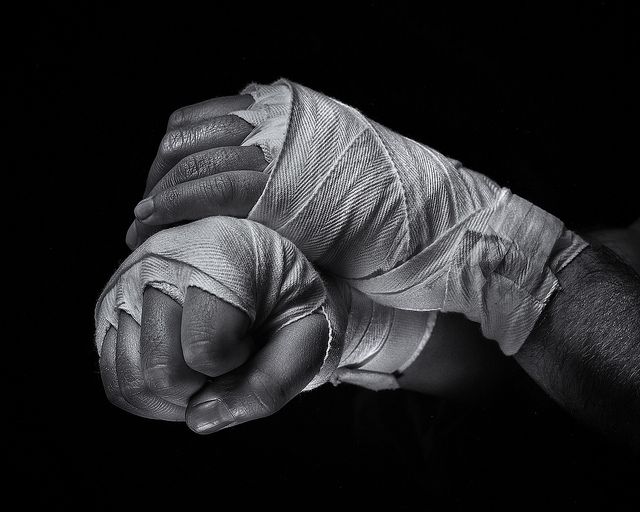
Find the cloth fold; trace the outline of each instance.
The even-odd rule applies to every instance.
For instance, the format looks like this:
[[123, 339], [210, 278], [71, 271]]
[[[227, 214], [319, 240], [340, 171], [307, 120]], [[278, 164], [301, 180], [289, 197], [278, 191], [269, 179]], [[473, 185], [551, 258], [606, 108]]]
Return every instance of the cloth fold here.
[[483, 336], [496, 340], [506, 355], [518, 352], [559, 283], [555, 275], [587, 246], [584, 241], [565, 227], [560, 220], [484, 176], [422, 144], [402, 136], [370, 120], [355, 109], [315, 91], [284, 79], [267, 86], [252, 84], [242, 92], [254, 96], [255, 103], [245, 111], [235, 112], [256, 127], [242, 144], [262, 146], [270, 162], [266, 170], [270, 174], [265, 190], [248, 217], [273, 229], [293, 242], [314, 264], [339, 277], [380, 304], [410, 310], [434, 310], [458, 312], [481, 324]]
[[[341, 281], [329, 278], [323, 279], [297, 248], [290, 242], [265, 226], [248, 220], [225, 217], [211, 217], [196, 222], [164, 230], [151, 237], [126, 259], [107, 284], [97, 303], [95, 315], [96, 326], [95, 341], [99, 353], [109, 327], [118, 328], [118, 317], [120, 310], [129, 313], [137, 323], [141, 322], [143, 293], [147, 286], [155, 287], [183, 305], [187, 287], [194, 286], [212, 294], [246, 313], [250, 320], [252, 332], [274, 332], [291, 323], [315, 313], [323, 314], [329, 325], [329, 335], [324, 362], [318, 374], [305, 389], [312, 389], [329, 380], [339, 364], [355, 367], [365, 365], [387, 345], [394, 345], [397, 353], [412, 352], [422, 343], [430, 327], [431, 314], [397, 311], [373, 302]], [[343, 354], [349, 354], [345, 361], [340, 361]]]

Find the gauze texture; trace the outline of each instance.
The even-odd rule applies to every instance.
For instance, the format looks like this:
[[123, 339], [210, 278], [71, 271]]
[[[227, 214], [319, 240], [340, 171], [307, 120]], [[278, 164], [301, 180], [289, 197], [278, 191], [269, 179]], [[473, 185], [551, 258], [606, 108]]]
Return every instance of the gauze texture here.
[[120, 310], [128, 313], [140, 324], [143, 293], [147, 286], [155, 287], [183, 305], [186, 291], [189, 286], [200, 288], [235, 306], [247, 314], [253, 331], [274, 332], [292, 322], [314, 313], [323, 313], [329, 325], [329, 336], [324, 364], [318, 374], [305, 389], [310, 389], [329, 380], [345, 353], [344, 365], [355, 367], [365, 365], [378, 354], [385, 344], [399, 345], [401, 351], [414, 352], [426, 338], [431, 326], [430, 314], [394, 310], [372, 302], [343, 283], [328, 279], [325, 283], [309, 262], [293, 244], [265, 226], [246, 220], [224, 217], [212, 217], [160, 232], [149, 239], [126, 259], [110, 280], [98, 301], [96, 309], [96, 343], [99, 353], [108, 327], [118, 328], [118, 314]]
[[303, 86], [282, 79], [271, 86], [251, 85], [242, 92], [253, 96], [256, 102], [247, 110], [234, 113], [256, 126], [243, 145], [260, 145], [270, 161], [266, 171], [270, 173], [266, 189], [248, 217], [270, 227], [294, 242], [312, 262], [340, 277], [378, 303], [411, 310], [437, 310], [459, 312], [481, 324], [484, 336], [498, 341], [503, 352], [511, 356], [519, 350], [558, 284], [555, 274], [567, 264], [587, 245], [557, 218], [488, 179], [424, 145], [397, 134], [372, 121], [353, 108]]

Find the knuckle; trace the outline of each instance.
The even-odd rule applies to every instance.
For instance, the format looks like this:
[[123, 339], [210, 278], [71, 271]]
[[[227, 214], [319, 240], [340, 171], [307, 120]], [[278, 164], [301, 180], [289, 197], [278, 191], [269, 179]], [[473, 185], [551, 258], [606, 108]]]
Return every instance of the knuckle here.
[[179, 151], [184, 147], [186, 138], [184, 130], [178, 129], [167, 132], [162, 138], [159, 150], [160, 156], [164, 158], [172, 157], [175, 153]]
[[182, 159], [178, 165], [178, 175], [177, 177], [179, 182], [188, 181], [198, 178], [200, 172], [201, 164], [198, 157], [191, 155]]
[[172, 369], [166, 365], [159, 365], [146, 369], [144, 373], [144, 377], [146, 388], [153, 393], [165, 392], [176, 387], [176, 383], [173, 374]]
[[170, 114], [168, 124], [170, 126], [177, 126], [181, 125], [185, 122], [186, 118], [186, 113], [184, 108], [179, 108]]

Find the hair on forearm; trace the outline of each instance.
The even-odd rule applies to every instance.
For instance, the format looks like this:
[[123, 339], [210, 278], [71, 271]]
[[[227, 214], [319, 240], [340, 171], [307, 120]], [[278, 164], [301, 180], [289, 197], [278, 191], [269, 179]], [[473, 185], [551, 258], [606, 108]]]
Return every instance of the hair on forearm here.
[[520, 352], [516, 355], [516, 359], [525, 370], [556, 401], [575, 416], [625, 444], [640, 448], [640, 278], [634, 270], [625, 264], [605, 246], [597, 248], [587, 248], [559, 274], [561, 289], [555, 293]]

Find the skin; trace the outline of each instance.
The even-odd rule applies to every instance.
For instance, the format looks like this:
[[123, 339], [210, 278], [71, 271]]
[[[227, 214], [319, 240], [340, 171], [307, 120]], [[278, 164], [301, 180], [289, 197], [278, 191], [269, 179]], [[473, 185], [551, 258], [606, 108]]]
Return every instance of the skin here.
[[[142, 326], [137, 334], [135, 323], [123, 317], [124, 332], [110, 333], [100, 358], [106, 392], [114, 404], [136, 414], [162, 419], [183, 420], [196, 432], [209, 433], [275, 412], [300, 391], [318, 370], [317, 340], [327, 339], [323, 319], [295, 323], [257, 351], [237, 310], [202, 292], [191, 291], [183, 311], [173, 300], [154, 290], [148, 290], [144, 297]], [[149, 173], [143, 200], [135, 207], [135, 220], [127, 232], [126, 242], [133, 249], [162, 227], [214, 215], [246, 217], [267, 184], [263, 171], [267, 164], [259, 148], [239, 146], [253, 127], [230, 113], [251, 105], [250, 96], [229, 96], [182, 108], [171, 115], [167, 129]], [[585, 257], [580, 257], [561, 272], [563, 291], [557, 294], [515, 360], [552, 397], [579, 418], [606, 431], [608, 422], [619, 414], [615, 407], [602, 406], [611, 385], [577, 353], [562, 348], [566, 339], [580, 337], [582, 350], [604, 361], [609, 356], [598, 349], [608, 343], [583, 321], [587, 315], [603, 317], [598, 311], [570, 308], [571, 298], [583, 293], [585, 276], [598, 273], [598, 279], [587, 284], [593, 289], [625, 273], [624, 263], [590, 253]], [[452, 397], [477, 397], [497, 387], [513, 368], [513, 362], [502, 356], [493, 343], [482, 342], [478, 328], [459, 315], [441, 315], [428, 345], [411, 367], [398, 379], [402, 388]], [[630, 345], [624, 360], [633, 362], [628, 368], [614, 357], [609, 363], [622, 371], [633, 368], [625, 384], [632, 410], [640, 406], [633, 369], [640, 366], [640, 350], [633, 343], [634, 331], [621, 329], [612, 333]], [[620, 297], [612, 316], [625, 314], [626, 321], [640, 326], [638, 297], [633, 284], [630, 289], [611, 290]], [[638, 258], [637, 250], [627, 248], [625, 240], [637, 235], [635, 231], [620, 231], [613, 237], [626, 254]], [[636, 424], [629, 414], [620, 421], [627, 426], [615, 434], [627, 438]], [[573, 370], [562, 367], [567, 358], [572, 358]], [[135, 354], [135, 340], [138, 335], [140, 358]], [[573, 331], [562, 330], [566, 322]], [[592, 394], [602, 398], [590, 400]]]
[[239, 147], [241, 143], [254, 128], [239, 117], [227, 114], [236, 110], [244, 109], [252, 103], [252, 98], [247, 95], [218, 98], [178, 110], [170, 116], [167, 129], [150, 169], [143, 199], [134, 210], [136, 218], [127, 232], [126, 243], [133, 250], [150, 236], [167, 225], [217, 215], [245, 217], [257, 201], [266, 184], [267, 177], [263, 172], [267, 163], [261, 150], [256, 147]]
[[237, 308], [200, 289], [188, 288], [183, 307], [168, 296], [153, 288], [147, 288], [143, 294], [142, 319], [140, 327], [125, 311], [120, 314], [117, 331], [111, 327], [103, 343], [100, 358], [101, 376], [107, 397], [113, 404], [130, 413], [149, 418], [170, 421], [185, 421], [193, 431], [204, 434], [273, 414], [301, 391], [319, 371], [324, 359], [328, 329], [323, 315], [315, 314], [290, 324], [273, 334], [261, 334], [265, 338], [258, 344], [249, 334], [249, 318]]

